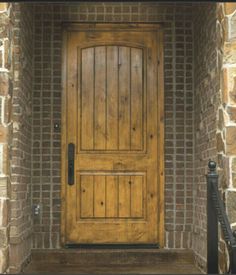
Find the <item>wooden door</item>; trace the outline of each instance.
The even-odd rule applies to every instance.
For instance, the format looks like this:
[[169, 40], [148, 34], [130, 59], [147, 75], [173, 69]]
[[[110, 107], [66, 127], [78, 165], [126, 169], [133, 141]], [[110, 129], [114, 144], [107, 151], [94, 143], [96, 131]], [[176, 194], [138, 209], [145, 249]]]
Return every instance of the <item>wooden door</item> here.
[[[63, 243], [92, 244], [147, 244], [163, 242], [163, 164], [162, 85], [162, 43], [160, 30], [157, 25], [135, 24], [136, 25], [81, 24], [68, 27], [64, 36], [64, 59], [63, 66], [64, 88], [62, 122], [63, 126], [62, 151], [62, 235]], [[74, 160], [74, 185], [68, 185], [68, 146], [71, 142], [75, 147]]]

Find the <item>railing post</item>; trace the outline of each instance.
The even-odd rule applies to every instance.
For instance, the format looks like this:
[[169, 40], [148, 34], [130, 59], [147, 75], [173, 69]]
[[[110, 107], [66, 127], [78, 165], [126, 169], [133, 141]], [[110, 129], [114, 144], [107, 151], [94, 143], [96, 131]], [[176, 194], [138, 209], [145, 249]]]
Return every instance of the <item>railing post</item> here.
[[234, 245], [231, 247], [230, 256], [230, 264], [231, 274], [236, 274], [236, 245]]
[[212, 197], [212, 185], [216, 185], [218, 189], [218, 176], [216, 172], [216, 163], [213, 161], [209, 161], [208, 165], [209, 171], [206, 177], [207, 177], [207, 273], [210, 274], [218, 274], [218, 221], [217, 214], [214, 208], [214, 203]]

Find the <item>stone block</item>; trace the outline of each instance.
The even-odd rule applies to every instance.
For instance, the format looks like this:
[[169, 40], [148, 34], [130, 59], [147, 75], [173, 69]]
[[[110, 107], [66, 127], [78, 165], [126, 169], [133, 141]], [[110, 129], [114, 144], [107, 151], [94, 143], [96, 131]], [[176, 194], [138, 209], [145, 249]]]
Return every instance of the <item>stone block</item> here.
[[226, 203], [227, 211], [230, 223], [235, 223], [236, 221], [236, 191], [227, 191], [226, 199]]
[[7, 143], [8, 141], [8, 127], [6, 127], [0, 124], [0, 143]]
[[220, 185], [223, 189], [228, 188], [229, 181], [228, 183], [227, 179], [227, 175], [225, 170], [219, 169], [218, 171], [219, 179], [219, 183]]
[[10, 204], [8, 199], [0, 199], [0, 227], [6, 227], [8, 225], [9, 221], [10, 208]]
[[4, 143], [0, 144], [0, 174], [3, 175], [8, 175], [9, 173], [9, 155], [8, 144]]
[[7, 247], [8, 248], [0, 249], [0, 274], [2, 274], [6, 272], [9, 266], [9, 248]]
[[232, 172], [232, 184], [235, 189], [236, 187], [236, 173], [234, 172]]
[[232, 87], [233, 85], [232, 90], [229, 91], [230, 104], [231, 103], [236, 104], [236, 76], [233, 76], [232, 83], [233, 81], [232, 85]]
[[224, 64], [235, 64], [236, 62], [236, 41], [231, 41], [233, 42], [225, 42], [224, 45], [224, 61], [223, 59]]
[[226, 118], [224, 113], [223, 109], [219, 109], [218, 112], [218, 120], [217, 125], [219, 130], [222, 131], [224, 129], [225, 125]]
[[220, 73], [221, 79], [221, 88], [222, 102], [223, 104], [227, 104], [228, 102], [228, 75], [227, 68], [223, 68], [221, 75]]
[[226, 150], [227, 154], [232, 155], [236, 155], [236, 127], [234, 126], [228, 126], [230, 127], [226, 127]]
[[3, 248], [7, 247], [9, 242], [9, 231], [8, 227], [0, 227], [0, 249]]
[[228, 103], [232, 104], [233, 105], [235, 104], [236, 106], [236, 67], [228, 67], [223, 69], [223, 84], [222, 97], [223, 103], [227, 104]]
[[224, 4], [222, 3], [218, 3], [217, 8], [217, 18], [219, 21], [220, 23], [222, 21], [225, 16], [224, 11]]
[[0, 177], [0, 197], [9, 198], [10, 194], [10, 182], [8, 178], [9, 177]]
[[232, 159], [231, 166], [231, 170], [234, 172], [236, 172], [236, 157], [235, 157], [233, 158]]
[[8, 7], [8, 3], [7, 2], [3, 3], [5, 2], [1, 3], [0, 4], [0, 12], [2, 12], [6, 11]]
[[235, 12], [236, 10], [236, 3], [230, 2], [226, 3], [228, 2], [224, 3], [224, 7], [225, 15], [229, 15]]
[[0, 74], [0, 95], [2, 96], [6, 96], [8, 94], [9, 88], [9, 78], [8, 73], [2, 72]]
[[236, 39], [236, 14], [235, 12], [231, 18], [228, 18], [228, 22], [229, 26], [228, 31], [229, 29], [228, 34], [228, 39], [231, 40]]
[[11, 65], [10, 52], [10, 44], [8, 39], [7, 38], [4, 42], [4, 57], [5, 65], [4, 67], [9, 70]]
[[4, 117], [3, 119], [5, 124], [9, 124], [11, 120], [12, 114], [12, 101], [11, 97], [5, 97], [4, 104]]
[[235, 123], [236, 123], [236, 107], [227, 107], [227, 111], [230, 121], [231, 121]]
[[223, 41], [224, 37], [224, 32], [222, 24], [218, 21], [217, 20], [216, 29], [217, 45], [219, 46], [223, 45], [224, 39]]
[[223, 41], [228, 41], [229, 34], [228, 25], [228, 18], [226, 17], [225, 16], [221, 23], [223, 32]]
[[217, 151], [220, 152], [225, 152], [225, 147], [222, 137], [221, 133], [217, 133], [216, 135], [217, 147]]

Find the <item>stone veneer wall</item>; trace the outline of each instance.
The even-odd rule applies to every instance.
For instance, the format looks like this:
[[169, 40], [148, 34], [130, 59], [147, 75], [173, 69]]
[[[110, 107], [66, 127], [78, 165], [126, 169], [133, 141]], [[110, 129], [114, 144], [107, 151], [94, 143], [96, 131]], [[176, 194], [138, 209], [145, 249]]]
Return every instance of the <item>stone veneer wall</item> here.
[[31, 112], [32, 104], [33, 72], [33, 18], [33, 9], [31, 5], [27, 4], [13, 3], [13, 12], [14, 20], [12, 45], [14, 54], [14, 58], [12, 62], [14, 73], [13, 79], [12, 110], [12, 117], [13, 127], [11, 147], [11, 193], [10, 191], [11, 201], [10, 242], [10, 273], [19, 273], [22, 267], [28, 260], [30, 256], [32, 244], [32, 222], [31, 199], [31, 151], [32, 119]]
[[[218, 170], [220, 178], [219, 186], [222, 191], [222, 196], [225, 202], [226, 209], [231, 226], [235, 231], [236, 227], [236, 3], [218, 3], [217, 22], [217, 31], [218, 37], [217, 42], [219, 50], [218, 50], [220, 58], [219, 64], [220, 74], [220, 105], [218, 109], [217, 123], [217, 140], [218, 162]], [[227, 270], [229, 265], [228, 260], [229, 260], [226, 251], [226, 246], [223, 240], [221, 238], [219, 247], [220, 253], [220, 270], [225, 273]]]
[[12, 100], [12, 83], [13, 79], [12, 52], [12, 47], [11, 47], [13, 32], [13, 23], [14, 19], [12, 16], [12, 4], [0, 3], [0, 26], [1, 24], [0, 33], [0, 274], [9, 271], [9, 242], [10, 220], [10, 183], [9, 154], [9, 145], [11, 140], [12, 124], [10, 123], [11, 119], [11, 112], [9, 108]]
[[216, 16], [217, 12], [217, 3], [200, 3], [195, 5], [194, 12], [194, 104], [195, 108], [194, 112], [195, 116], [194, 122], [195, 134], [195, 169], [194, 194], [194, 206], [193, 248], [196, 258], [196, 262], [201, 269], [206, 270], [206, 258], [207, 246], [206, 237], [206, 177], [209, 158], [217, 162], [217, 142], [216, 138], [217, 124], [217, 112], [220, 102], [220, 85], [218, 64], [220, 60], [217, 48], [217, 34], [216, 30], [217, 24]]
[[165, 146], [165, 216], [166, 248], [191, 248], [191, 237], [193, 218], [193, 133], [193, 43], [192, 4], [147, 2], [125, 2], [121, 3], [113, 2], [106, 3], [98, 2], [79, 2], [81, 3], [45, 4], [35, 4], [35, 30], [34, 59], [35, 63], [33, 105], [33, 146], [32, 169], [32, 194], [33, 204], [38, 204], [42, 207], [40, 215], [34, 217], [34, 229], [33, 248], [60, 248], [60, 159], [61, 155], [60, 144], [61, 133], [54, 130], [54, 123], [60, 123], [61, 111], [61, 66], [62, 32], [61, 25], [62, 21], [86, 22], [164, 22], [165, 39], [164, 43], [165, 55]]

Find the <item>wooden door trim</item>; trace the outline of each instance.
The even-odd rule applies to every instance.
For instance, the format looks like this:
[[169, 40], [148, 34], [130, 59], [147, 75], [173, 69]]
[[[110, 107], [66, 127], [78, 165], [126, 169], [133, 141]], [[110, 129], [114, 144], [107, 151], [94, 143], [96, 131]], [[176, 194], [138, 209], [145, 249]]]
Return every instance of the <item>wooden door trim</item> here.
[[158, 93], [158, 116], [157, 120], [158, 126], [157, 138], [158, 142], [157, 155], [157, 163], [159, 168], [158, 175], [159, 175], [158, 182], [159, 182], [158, 189], [158, 204], [157, 208], [159, 213], [158, 219], [157, 230], [159, 238], [159, 243], [160, 247], [164, 247], [164, 74], [163, 67], [164, 69], [163, 40], [163, 28], [161, 24], [145, 23], [138, 23], [124, 24], [116, 23], [112, 24], [102, 23], [64, 23], [63, 26], [62, 59], [62, 96], [61, 129], [61, 224], [60, 222], [61, 230], [61, 245], [65, 247], [66, 241], [66, 211], [67, 213], [66, 205], [67, 163], [67, 136], [66, 134], [67, 124], [67, 57], [66, 53], [67, 47], [67, 33], [70, 31], [90, 31], [123, 31], [127, 30], [138, 31], [150, 31], [157, 32], [158, 50], [157, 48], [158, 60], [158, 73], [157, 77]]
[[67, 149], [66, 144], [67, 146], [67, 137], [66, 133], [67, 125], [67, 96], [66, 98], [67, 90], [67, 57], [66, 53], [67, 45], [67, 30], [63, 29], [62, 39], [63, 37], [62, 46], [62, 91], [61, 122], [61, 220], [60, 225], [61, 231], [60, 229], [61, 235], [61, 244], [64, 246], [66, 243], [66, 191], [66, 187], [67, 181], [66, 179], [67, 169], [66, 165], [67, 161], [67, 157], [66, 155]]
[[157, 157], [157, 162], [159, 169], [159, 183], [158, 187], [159, 201], [158, 199], [159, 205], [159, 218], [158, 227], [159, 233], [158, 231], [160, 237], [159, 242], [160, 247], [163, 248], [164, 246], [164, 175], [164, 119], [164, 55], [163, 42], [164, 44], [163, 33], [162, 29], [157, 33], [159, 46], [157, 50], [158, 58], [158, 73], [157, 77], [158, 83], [158, 96], [157, 94], [158, 101], [158, 117], [157, 122], [160, 127], [157, 127], [158, 131], [157, 135], [158, 145], [157, 149], [158, 149], [157, 153], [158, 159]]

